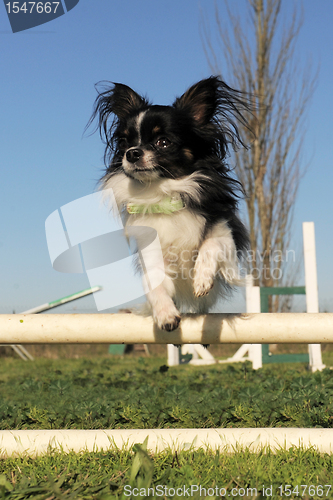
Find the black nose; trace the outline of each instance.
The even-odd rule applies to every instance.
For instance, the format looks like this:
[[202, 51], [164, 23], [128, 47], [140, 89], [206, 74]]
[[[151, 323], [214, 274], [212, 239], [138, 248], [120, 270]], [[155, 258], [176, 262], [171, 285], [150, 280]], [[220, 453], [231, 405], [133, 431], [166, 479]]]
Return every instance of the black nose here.
[[134, 163], [138, 161], [143, 154], [143, 150], [138, 148], [134, 148], [136, 149], [129, 149], [126, 153], [126, 158], [130, 163]]

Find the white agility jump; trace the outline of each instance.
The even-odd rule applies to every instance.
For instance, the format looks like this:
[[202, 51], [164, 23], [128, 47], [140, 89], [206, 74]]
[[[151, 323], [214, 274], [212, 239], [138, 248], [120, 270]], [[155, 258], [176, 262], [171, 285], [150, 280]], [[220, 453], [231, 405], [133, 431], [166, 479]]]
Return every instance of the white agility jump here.
[[[157, 329], [151, 318], [138, 316], [131, 314], [96, 314], [0, 315], [0, 344], [57, 343], [144, 343], [175, 344], [259, 343], [333, 343], [333, 313], [306, 313], [260, 314], [224, 314], [190, 315], [183, 317], [180, 327], [173, 332], [164, 332]], [[307, 447], [312, 446], [320, 452], [333, 453], [333, 429], [246, 429], [153, 429], [81, 430], [45, 430], [0, 431], [0, 456], [5, 457], [23, 454], [34, 456], [44, 453], [53, 448], [61, 449], [65, 452], [82, 450], [95, 451], [102, 449], [129, 448], [136, 442], [142, 442], [148, 436], [148, 449], [159, 452], [163, 449], [182, 450], [202, 448], [226, 450], [232, 453], [241, 447], [256, 451], [264, 447], [270, 447], [273, 451], [282, 447], [299, 446]]]
[[238, 428], [228, 428], [226, 429], [151, 429], [83, 430], [27, 430], [0, 431], [0, 457], [5, 458], [10, 456], [27, 455], [34, 457], [55, 450], [67, 453], [71, 451], [77, 452], [86, 451], [94, 452], [113, 449], [129, 450], [137, 443], [142, 443], [148, 436], [147, 449], [155, 454], [165, 450], [176, 451], [192, 451], [202, 448], [208, 450], [232, 453], [245, 448], [252, 452], [257, 452], [269, 448], [273, 453], [283, 448], [288, 449], [292, 447], [314, 448], [321, 453], [333, 453], [333, 429], [287, 428], [254, 428], [250, 429]]
[[[255, 368], [259, 368], [261, 357], [257, 352], [263, 343], [305, 343], [310, 344], [333, 343], [333, 313], [318, 313], [318, 298], [315, 262], [314, 231], [312, 223], [305, 223], [305, 229], [312, 232], [309, 239], [310, 243], [304, 247], [306, 278], [307, 313], [257, 313], [260, 309], [258, 287], [252, 287], [246, 314], [224, 314], [184, 315], [178, 329], [171, 333], [160, 331], [154, 324], [152, 318], [128, 314], [52, 314], [38, 315], [32, 314], [0, 315], [0, 344], [89, 343], [124, 344], [134, 343], [153, 344], [168, 344], [168, 349], [177, 355], [174, 365], [178, 363], [178, 351], [172, 344], [194, 345], [203, 358], [207, 352], [200, 344], [211, 344], [238, 343], [243, 345], [231, 361], [238, 360], [248, 351], [254, 355], [249, 357]], [[137, 429], [95, 430], [26, 430], [0, 431], [0, 456], [5, 457], [25, 454], [31, 456], [43, 454], [54, 448], [65, 452], [86, 450], [129, 449], [137, 442], [142, 442], [148, 437], [147, 448], [154, 453], [167, 449], [175, 451], [203, 448], [231, 452], [246, 448], [254, 452], [269, 447], [272, 451], [293, 446], [312, 447], [322, 453], [333, 453], [333, 429], [271, 428], [234, 428], [230, 429]], [[322, 369], [320, 346], [315, 363], [310, 361], [311, 368]]]
[[249, 343], [253, 344], [272, 343], [333, 343], [333, 313], [242, 313], [233, 314], [184, 315], [178, 329], [172, 332], [161, 331], [155, 325], [151, 317], [144, 317], [133, 314], [48, 314], [42, 315], [26, 314], [0, 314], [0, 344], [79, 343], [93, 343], [120, 344], [124, 343], [167, 344], [208, 344]]

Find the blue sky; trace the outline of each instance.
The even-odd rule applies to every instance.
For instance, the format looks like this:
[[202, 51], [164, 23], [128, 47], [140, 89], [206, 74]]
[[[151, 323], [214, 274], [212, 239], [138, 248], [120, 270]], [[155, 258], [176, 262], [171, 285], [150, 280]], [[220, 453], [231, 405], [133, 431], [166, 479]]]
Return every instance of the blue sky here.
[[[103, 147], [98, 135], [82, 136], [96, 95], [94, 84], [101, 80], [126, 83], [158, 104], [169, 104], [190, 85], [210, 74], [200, 35], [200, 22], [202, 14], [209, 24], [213, 40], [216, 34], [213, 0], [202, 0], [201, 4], [193, 0], [169, 1], [80, 0], [79, 4], [67, 14], [47, 24], [16, 34], [11, 33], [4, 5], [0, 7], [0, 39], [1, 69], [0, 132], [1, 225], [0, 240], [0, 313], [21, 311], [89, 287], [85, 274], [65, 274], [57, 272], [51, 266], [45, 238], [45, 219], [63, 205], [93, 192], [103, 170]], [[320, 63], [318, 83], [307, 114], [307, 129], [303, 152], [304, 164], [309, 164], [308, 172], [302, 182], [296, 206], [293, 229], [298, 258], [302, 258], [302, 221], [315, 221], [320, 309], [333, 311], [333, 263], [332, 259], [333, 241], [332, 151], [333, 67], [332, 49], [333, 43], [333, 3], [329, 0], [312, 1], [282, 0], [283, 14], [288, 20], [294, 5], [303, 6], [304, 24], [298, 39], [297, 54], [303, 65], [310, 56], [315, 64]], [[238, 294], [233, 302], [223, 307], [223, 311], [244, 310], [243, 294]], [[91, 297], [75, 304], [79, 311], [95, 311], [94, 303]], [[243, 16], [246, 12], [243, 0], [234, 0], [230, 5]], [[218, 2], [222, 20], [225, 13], [224, 2]]]

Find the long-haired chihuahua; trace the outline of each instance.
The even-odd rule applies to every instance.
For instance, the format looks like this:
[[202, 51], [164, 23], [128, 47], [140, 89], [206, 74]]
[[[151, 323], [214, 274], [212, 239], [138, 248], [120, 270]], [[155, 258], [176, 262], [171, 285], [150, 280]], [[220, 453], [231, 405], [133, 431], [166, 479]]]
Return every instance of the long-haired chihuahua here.
[[225, 84], [219, 77], [213, 76], [197, 83], [190, 88], [170, 106], [153, 105], [126, 85], [116, 83], [101, 91], [97, 97], [91, 121], [98, 117], [101, 136], [106, 144], [105, 156], [106, 172], [101, 181], [102, 190], [112, 189], [118, 208], [123, 215], [126, 229], [135, 226], [149, 226], [157, 231], [163, 256], [164, 276], [162, 283], [147, 293], [148, 304], [155, 322], [160, 329], [171, 331], [177, 328], [181, 320], [180, 312], [206, 313], [217, 301], [220, 296], [226, 296], [235, 285], [244, 284], [239, 272], [239, 260], [249, 246], [248, 232], [239, 218], [237, 207], [240, 195], [244, 194], [242, 186], [232, 175], [226, 163], [229, 148], [246, 147], [238, 132], [239, 123], [249, 128], [247, 113], [253, 109], [249, 97]]

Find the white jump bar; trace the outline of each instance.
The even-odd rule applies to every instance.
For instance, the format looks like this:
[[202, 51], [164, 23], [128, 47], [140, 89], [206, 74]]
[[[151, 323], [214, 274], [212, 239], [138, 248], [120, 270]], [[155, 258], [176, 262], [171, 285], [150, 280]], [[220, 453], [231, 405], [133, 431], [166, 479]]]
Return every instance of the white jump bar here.
[[30, 314], [0, 315], [0, 344], [79, 343], [108, 343], [180, 344], [261, 343], [333, 343], [333, 313], [260, 313], [256, 314], [223, 314], [189, 315], [184, 316], [178, 329], [172, 332], [161, 331], [155, 326], [151, 317], [144, 317], [133, 314], [48, 314], [38, 315]]
[[136, 443], [142, 443], [148, 435], [147, 449], [153, 452], [159, 452], [166, 449], [173, 451], [204, 449], [234, 452], [240, 449], [248, 448], [251, 452], [256, 452], [268, 446], [273, 452], [282, 448], [288, 449], [293, 446], [306, 448], [313, 447], [320, 453], [333, 453], [333, 429], [287, 428], [231, 428], [229, 429], [148, 429], [142, 430], [128, 429], [106, 430], [26, 430], [0, 431], [0, 457], [4, 458], [12, 456], [25, 455], [34, 456], [44, 454], [53, 449], [61, 450], [65, 452], [96, 451], [112, 449], [130, 449]]

